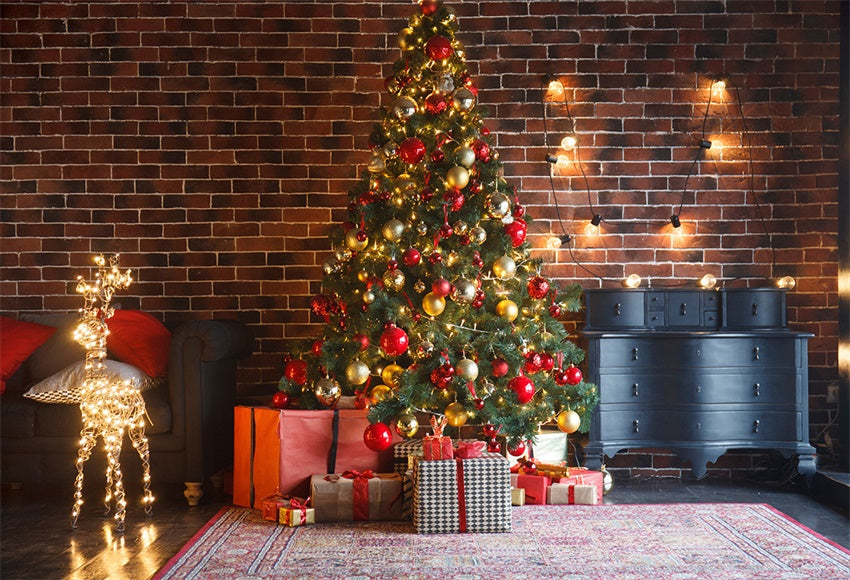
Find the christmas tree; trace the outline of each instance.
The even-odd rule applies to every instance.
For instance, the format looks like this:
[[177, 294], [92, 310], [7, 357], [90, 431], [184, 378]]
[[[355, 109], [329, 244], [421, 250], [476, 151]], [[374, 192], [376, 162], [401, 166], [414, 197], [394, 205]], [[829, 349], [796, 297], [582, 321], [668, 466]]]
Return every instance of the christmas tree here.
[[391, 97], [370, 137], [371, 159], [358, 184], [349, 192], [349, 221], [331, 236], [334, 253], [323, 265], [323, 291], [311, 299], [312, 311], [324, 319], [323, 336], [288, 359], [274, 404], [308, 409], [334, 407], [341, 395], [356, 395], [359, 408], [369, 407], [370, 426], [363, 438], [376, 451], [390, 445], [392, 427], [403, 437], [414, 437], [424, 413], [448, 422], [449, 426], [479, 425], [494, 449], [497, 433], [507, 436], [508, 450], [519, 456], [544, 422], [556, 420], [563, 431], [587, 430], [590, 413], [598, 399], [595, 386], [584, 382], [577, 366], [585, 354], [571, 341], [558, 317], [565, 310], [578, 310], [581, 290], [577, 283], [562, 291], [541, 275], [541, 260], [532, 258], [526, 237], [529, 220], [514, 188], [507, 182], [477, 101], [477, 89], [467, 70], [463, 45], [455, 38], [459, 23], [452, 9], [435, 0], [420, 0], [418, 9], [398, 35], [401, 56], [384, 84]]

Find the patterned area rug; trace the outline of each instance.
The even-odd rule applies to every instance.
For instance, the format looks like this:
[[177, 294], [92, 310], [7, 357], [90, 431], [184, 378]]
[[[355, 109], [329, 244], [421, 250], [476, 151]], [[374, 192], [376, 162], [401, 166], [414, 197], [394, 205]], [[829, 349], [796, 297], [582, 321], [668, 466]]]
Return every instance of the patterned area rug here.
[[761, 504], [671, 504], [663, 505], [529, 506], [513, 508], [513, 532], [496, 534], [416, 535], [409, 521], [324, 524], [287, 528], [262, 519], [260, 512], [242, 508], [224, 508], [156, 575], [155, 579], [294, 578], [476, 578], [557, 577], [580, 578], [743, 578], [850, 578], [850, 551], [820, 536], [772, 507]]

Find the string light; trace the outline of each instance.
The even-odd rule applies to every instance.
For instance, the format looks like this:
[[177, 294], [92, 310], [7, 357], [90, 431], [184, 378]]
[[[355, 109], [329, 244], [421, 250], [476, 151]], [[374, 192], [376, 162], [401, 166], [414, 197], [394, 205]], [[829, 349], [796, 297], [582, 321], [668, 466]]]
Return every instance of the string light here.
[[82, 426], [76, 463], [77, 473], [75, 481], [74, 505], [72, 509], [72, 527], [76, 528], [83, 500], [84, 464], [90, 457], [99, 436], [102, 440], [107, 458], [105, 507], [108, 514], [114, 501], [115, 507], [116, 531], [123, 532], [126, 512], [126, 501], [119, 458], [125, 430], [142, 461], [143, 502], [145, 513], [150, 515], [154, 498], [150, 490], [149, 444], [144, 431], [145, 404], [138, 386], [129, 381], [112, 381], [105, 375], [103, 361], [106, 355], [106, 339], [109, 332], [105, 321], [115, 313], [110, 303], [115, 291], [127, 288], [133, 282], [130, 270], [119, 271], [117, 253], [107, 261], [102, 254], [94, 258], [97, 269], [94, 282], [90, 283], [79, 276], [76, 291], [84, 297], [84, 306], [80, 311], [80, 322], [74, 332], [74, 339], [86, 349], [85, 378], [79, 391]]

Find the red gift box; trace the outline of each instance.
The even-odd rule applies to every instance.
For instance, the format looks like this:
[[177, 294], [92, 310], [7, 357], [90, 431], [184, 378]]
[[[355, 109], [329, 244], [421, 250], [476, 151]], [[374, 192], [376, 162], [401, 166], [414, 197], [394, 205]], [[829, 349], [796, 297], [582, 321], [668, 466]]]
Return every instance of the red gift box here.
[[309, 478], [315, 473], [336, 473], [347, 470], [373, 470], [377, 472], [392, 471], [392, 449], [377, 454], [367, 448], [363, 440], [363, 434], [369, 423], [366, 410], [282, 410], [266, 407], [236, 406], [234, 414], [234, 465], [233, 504], [262, 510], [262, 499], [276, 494], [308, 497]]
[[426, 460], [433, 460], [454, 459], [454, 452], [451, 438], [444, 436], [425, 436], [422, 443], [423, 457]]
[[595, 471], [582, 468], [570, 468], [568, 477], [555, 478], [552, 480], [562, 484], [585, 485], [594, 485], [596, 488], [597, 504], [602, 504], [603, 490], [603, 475], [601, 471]]
[[[552, 481], [548, 476], [530, 475], [512, 475], [511, 478], [513, 487], [525, 490], [525, 503], [529, 505], [545, 505], [547, 497], [547, 489], [550, 485]], [[512, 480], [516, 477], [516, 483]]]

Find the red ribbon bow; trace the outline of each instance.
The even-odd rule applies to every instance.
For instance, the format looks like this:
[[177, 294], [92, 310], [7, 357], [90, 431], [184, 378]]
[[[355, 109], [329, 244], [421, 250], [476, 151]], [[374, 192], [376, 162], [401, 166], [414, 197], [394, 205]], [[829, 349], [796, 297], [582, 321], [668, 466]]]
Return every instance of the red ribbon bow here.
[[483, 441], [473, 441], [471, 442], [460, 442], [454, 452], [454, 457], [457, 458], [465, 459], [481, 457], [485, 444]]
[[309, 506], [311, 499], [309, 496], [303, 503], [299, 502], [297, 498], [290, 499], [290, 506], [292, 509], [296, 509], [300, 510], [301, 514], [300, 521], [300, 525], [304, 525], [306, 523], [306, 519], [307, 509]]
[[372, 470], [358, 471], [360, 470], [347, 470], [341, 474], [342, 477], [348, 479], [362, 479], [360, 478], [370, 479], [374, 477], [374, 474]]

